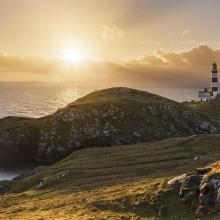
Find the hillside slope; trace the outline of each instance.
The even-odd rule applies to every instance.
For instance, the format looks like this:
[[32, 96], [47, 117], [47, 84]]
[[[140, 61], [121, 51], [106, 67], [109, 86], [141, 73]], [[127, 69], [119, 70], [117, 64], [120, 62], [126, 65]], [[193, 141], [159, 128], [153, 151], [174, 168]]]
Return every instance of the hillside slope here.
[[76, 101], [64, 108], [47, 117], [35, 119], [9, 117], [0, 120], [0, 162], [23, 162], [52, 163], [68, 155], [75, 150], [87, 147], [99, 147], [116, 145], [140, 143], [172, 137], [185, 136], [202, 133], [216, 133], [219, 129], [219, 125], [206, 116], [203, 115], [180, 103], [175, 102], [159, 96], [142, 91], [126, 88], [113, 88], [94, 92]]
[[186, 105], [192, 108], [196, 111], [201, 113], [209, 117], [218, 121], [220, 121], [220, 97], [215, 98], [217, 99], [212, 100], [209, 102], [186, 102]]
[[[169, 188], [169, 181], [175, 176], [184, 173], [192, 173], [195, 168], [206, 165], [220, 159], [220, 135], [203, 135], [184, 138], [176, 138], [145, 144], [141, 144], [126, 146], [119, 146], [108, 148], [93, 148], [80, 150], [74, 153], [65, 159], [45, 169], [34, 175], [17, 181], [8, 189], [10, 193], [0, 196], [0, 218], [5, 219], [11, 218], [26, 219], [52, 219], [56, 216], [57, 219], [168, 219], [185, 219], [195, 219], [194, 214], [199, 207], [197, 194], [190, 198], [193, 204], [186, 203], [179, 197], [178, 188]], [[213, 219], [213, 211], [210, 218], [203, 219]], [[192, 183], [197, 187], [198, 183]], [[206, 172], [200, 170], [201, 174]], [[211, 203], [212, 210], [214, 207]]]

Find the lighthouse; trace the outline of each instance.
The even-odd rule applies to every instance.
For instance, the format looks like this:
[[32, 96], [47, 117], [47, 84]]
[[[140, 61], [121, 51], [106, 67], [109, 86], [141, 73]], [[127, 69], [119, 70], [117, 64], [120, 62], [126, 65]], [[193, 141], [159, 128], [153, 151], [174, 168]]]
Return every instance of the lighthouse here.
[[217, 65], [215, 62], [213, 65], [212, 71], [212, 75], [211, 73], [212, 77], [211, 86], [212, 98], [216, 98], [218, 94], [219, 90], [218, 81], [218, 72]]
[[217, 64], [214, 62], [212, 66], [211, 77], [211, 87], [210, 89], [206, 88], [204, 90], [200, 91], [199, 92], [199, 97], [202, 102], [211, 101], [209, 100], [215, 99], [218, 95], [219, 97], [219, 93], [218, 76], [218, 71]]

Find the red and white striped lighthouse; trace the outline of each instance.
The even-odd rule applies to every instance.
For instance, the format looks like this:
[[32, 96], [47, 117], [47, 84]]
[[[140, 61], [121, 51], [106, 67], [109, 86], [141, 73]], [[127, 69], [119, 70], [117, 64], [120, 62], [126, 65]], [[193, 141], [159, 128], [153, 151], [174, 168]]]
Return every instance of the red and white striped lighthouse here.
[[218, 81], [218, 73], [217, 64], [215, 63], [213, 64], [212, 75], [212, 80], [211, 84], [212, 96], [215, 98], [218, 94], [219, 90]]

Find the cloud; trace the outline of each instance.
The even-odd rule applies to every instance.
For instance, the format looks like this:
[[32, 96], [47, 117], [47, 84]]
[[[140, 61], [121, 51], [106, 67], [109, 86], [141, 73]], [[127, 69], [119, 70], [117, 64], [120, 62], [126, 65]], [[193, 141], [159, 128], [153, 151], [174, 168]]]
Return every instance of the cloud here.
[[183, 30], [182, 33], [182, 37], [185, 37], [189, 35], [189, 30]]
[[210, 81], [210, 76], [211, 66], [214, 61], [220, 64], [220, 50], [218, 49], [214, 50], [209, 47], [205, 45], [203, 45], [196, 48], [193, 48], [187, 51], [179, 52], [167, 52], [161, 49], [156, 51], [155, 55], [146, 54], [140, 58], [135, 60], [131, 60], [125, 63], [116, 65], [120, 69], [114, 72], [120, 72], [121, 76], [123, 72], [126, 72], [126, 80], [130, 79], [134, 85], [138, 85], [144, 87], [163, 87], [161, 88], [170, 87], [194, 87], [198, 88], [201, 87], [208, 86]]
[[59, 65], [59, 64], [58, 60], [46, 58], [36, 57], [27, 57], [15, 56], [11, 56], [4, 54], [0, 54], [0, 71], [3, 72], [12, 72], [10, 71], [19, 72], [40, 73], [42, 74], [56, 71]]
[[27, 57], [11, 56], [4, 54], [0, 54], [0, 80], [11, 80], [11, 81], [28, 80], [37, 81], [35, 80], [48, 81], [71, 81], [75, 82], [77, 86], [84, 86], [88, 87], [92, 86], [96, 87], [125, 86], [141, 88], [154, 87], [152, 88], [183, 87], [194, 87], [198, 88], [207, 87], [210, 81], [210, 76], [211, 66], [214, 61], [220, 66], [220, 49], [212, 49], [206, 45], [202, 45], [200, 46], [186, 51], [178, 52], [168, 52], [160, 49], [155, 51], [155, 54], [145, 54], [139, 58], [130, 60], [123, 62], [91, 61], [78, 66], [76, 65], [67, 64], [60, 59], [36, 57]]
[[163, 65], [165, 64], [161, 57], [154, 55], [146, 54], [141, 57], [141, 58], [133, 60], [128, 61], [128, 63], [132, 64], [136, 64], [151, 65], [149, 66], [154, 65]]
[[107, 25], [102, 27], [101, 33], [101, 37], [106, 40], [110, 40], [119, 39], [124, 37], [124, 32], [121, 28], [114, 24], [110, 25]]
[[164, 60], [171, 65], [175, 65], [180, 66], [178, 65], [197, 66], [208, 66], [212, 64], [215, 61], [219, 63], [220, 63], [220, 51], [219, 49], [215, 50], [213, 50], [209, 47], [205, 45], [201, 45], [200, 47], [194, 48], [190, 50], [179, 53], [173, 52], [168, 52], [161, 50], [157, 50], [157, 55], [158, 55]]

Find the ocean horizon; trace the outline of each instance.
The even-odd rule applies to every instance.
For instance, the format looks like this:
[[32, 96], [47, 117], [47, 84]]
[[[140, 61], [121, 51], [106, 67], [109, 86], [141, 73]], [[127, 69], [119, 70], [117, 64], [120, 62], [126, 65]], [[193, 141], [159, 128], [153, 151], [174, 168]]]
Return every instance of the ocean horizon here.
[[[100, 90], [106, 87], [99, 88], [87, 87], [78, 87], [74, 84], [69, 83], [33, 82], [0, 82], [0, 119], [9, 116], [13, 116], [32, 117], [36, 118], [45, 116], [53, 113], [60, 108], [62, 108], [79, 98], [87, 94], [96, 90]], [[175, 101], [180, 102], [195, 100], [198, 100], [198, 92], [199, 88], [137, 88], [135, 89], [140, 89], [146, 91], [171, 99]]]

